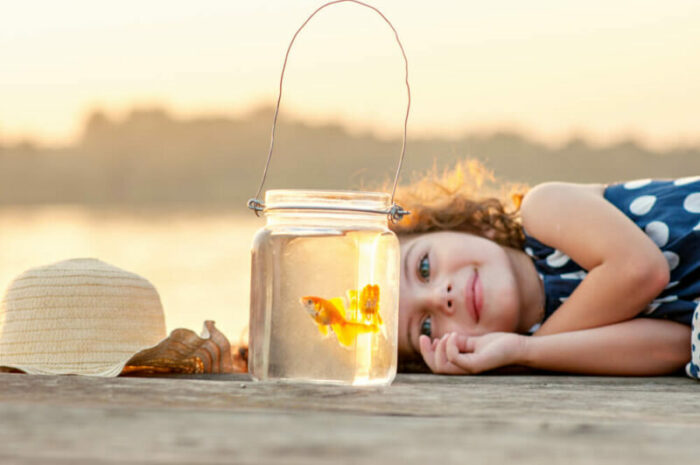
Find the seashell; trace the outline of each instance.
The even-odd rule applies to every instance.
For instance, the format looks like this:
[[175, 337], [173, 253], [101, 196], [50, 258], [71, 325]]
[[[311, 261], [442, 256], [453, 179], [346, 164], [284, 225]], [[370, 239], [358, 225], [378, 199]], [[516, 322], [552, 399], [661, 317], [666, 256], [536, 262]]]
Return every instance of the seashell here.
[[[190, 374], [213, 373], [234, 373], [234, 358], [232, 357], [231, 346], [226, 336], [217, 329], [214, 321], [208, 320], [204, 322], [204, 329], [201, 337], [189, 329], [174, 329], [169, 336], [154, 347], [141, 351], [128, 360], [120, 375], [139, 374], [176, 373]], [[240, 362], [237, 362], [237, 368], [240, 368]]]

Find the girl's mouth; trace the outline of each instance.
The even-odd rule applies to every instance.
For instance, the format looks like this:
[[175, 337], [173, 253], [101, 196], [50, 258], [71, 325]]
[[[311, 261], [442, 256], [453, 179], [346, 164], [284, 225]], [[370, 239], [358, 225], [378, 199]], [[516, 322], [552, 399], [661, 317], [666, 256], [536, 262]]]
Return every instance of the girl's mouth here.
[[473, 285], [472, 292], [474, 312], [476, 317], [476, 322], [478, 322], [480, 318], [483, 304], [483, 289], [480, 277], [477, 270], [475, 270], [475, 276], [473, 280]]
[[466, 299], [467, 307], [474, 319], [475, 323], [478, 323], [480, 316], [481, 309], [483, 298], [483, 293], [477, 269], [475, 269], [471, 280], [468, 282], [466, 290]]

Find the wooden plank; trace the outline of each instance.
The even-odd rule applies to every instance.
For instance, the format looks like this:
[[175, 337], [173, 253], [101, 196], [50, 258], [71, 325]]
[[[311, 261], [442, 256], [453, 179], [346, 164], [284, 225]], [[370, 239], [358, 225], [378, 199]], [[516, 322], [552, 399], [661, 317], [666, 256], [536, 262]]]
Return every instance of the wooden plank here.
[[105, 379], [2, 374], [0, 378], [0, 463], [132, 463], [269, 463], [283, 460], [287, 463], [426, 463], [474, 461], [492, 463], [658, 463], [662, 461], [695, 463], [700, 452], [700, 384], [683, 378], [608, 378], [553, 376], [498, 376], [446, 377], [431, 375], [400, 375], [392, 387], [366, 389], [349, 387], [254, 383], [245, 375], [208, 377], [128, 378]]

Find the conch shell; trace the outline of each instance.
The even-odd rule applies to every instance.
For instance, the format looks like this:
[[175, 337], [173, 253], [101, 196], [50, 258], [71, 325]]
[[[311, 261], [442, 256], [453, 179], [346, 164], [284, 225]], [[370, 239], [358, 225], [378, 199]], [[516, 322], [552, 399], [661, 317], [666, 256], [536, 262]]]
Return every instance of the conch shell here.
[[[215, 326], [215, 321], [207, 320], [204, 324], [204, 330], [201, 337], [189, 329], [174, 329], [167, 338], [154, 347], [142, 351], [133, 356], [126, 364], [120, 375], [139, 374], [145, 375], [149, 374], [170, 373], [195, 374], [208, 373], [217, 374], [234, 372], [234, 357], [232, 357], [231, 346], [228, 340]], [[241, 370], [240, 362], [238, 362], [236, 371]], [[244, 368], [247, 372], [247, 363]]]

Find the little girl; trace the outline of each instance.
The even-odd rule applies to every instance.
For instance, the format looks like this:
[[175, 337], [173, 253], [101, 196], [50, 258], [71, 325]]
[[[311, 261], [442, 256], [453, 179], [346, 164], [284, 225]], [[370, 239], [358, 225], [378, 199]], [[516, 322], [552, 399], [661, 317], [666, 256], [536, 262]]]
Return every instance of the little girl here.
[[672, 373], [684, 367], [689, 376], [698, 377], [697, 331], [690, 327], [697, 318], [700, 299], [700, 176], [671, 180], [644, 180], [608, 185], [593, 184], [547, 183], [536, 186], [524, 196], [513, 196], [515, 207], [510, 213], [498, 199], [474, 200], [475, 195], [485, 193], [484, 179], [491, 177], [478, 162], [464, 162], [441, 178], [427, 177], [398, 192], [397, 201], [412, 212], [395, 227], [401, 242], [401, 277], [399, 323], [399, 351], [402, 359], [422, 359], [434, 373], [472, 374], [511, 365], [522, 365], [538, 369], [601, 375], [658, 375]]

